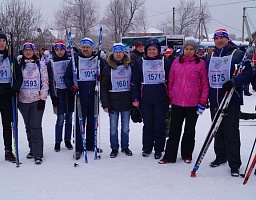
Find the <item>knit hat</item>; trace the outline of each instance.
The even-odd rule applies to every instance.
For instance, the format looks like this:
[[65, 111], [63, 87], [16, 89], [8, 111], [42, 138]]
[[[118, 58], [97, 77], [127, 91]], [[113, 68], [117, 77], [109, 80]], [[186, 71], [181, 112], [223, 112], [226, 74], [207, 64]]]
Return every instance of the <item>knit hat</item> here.
[[0, 29], [0, 39], [5, 39], [7, 42], [7, 37], [5, 33]]
[[86, 45], [92, 48], [93, 50], [94, 48], [94, 42], [89, 38], [85, 38], [81, 40], [80, 45], [81, 46]]
[[167, 58], [168, 57], [171, 55], [172, 55], [173, 52], [174, 51], [168, 48], [167, 50], [166, 48], [166, 52], [165, 50], [164, 54]]
[[66, 46], [63, 40], [57, 40], [54, 44], [54, 50], [58, 49], [56, 48], [64, 49], [66, 52]]
[[228, 39], [229, 40], [230, 39], [226, 29], [222, 28], [221, 28], [217, 30], [216, 30], [214, 34], [213, 39], [216, 39], [216, 37], [224, 37]]
[[186, 40], [183, 45], [183, 50], [184, 50], [186, 46], [192, 46], [195, 50], [196, 52], [197, 50], [197, 43], [193, 40]]
[[158, 53], [162, 52], [161, 51], [161, 46], [159, 42], [156, 38], [153, 38], [146, 40], [144, 47], [144, 51], [147, 56], [147, 50], [150, 46], [154, 47], [158, 49]]
[[113, 53], [118, 52], [123, 52], [124, 53], [125, 52], [125, 48], [123, 44], [121, 43], [114, 43], [112, 49], [112, 51]]
[[22, 47], [22, 51], [23, 51], [27, 48], [31, 48], [34, 52], [35, 48], [35, 47], [33, 43], [29, 42], [25, 42]]
[[135, 49], [137, 49], [137, 48], [142, 46], [143, 48], [143, 44], [140, 42], [136, 42], [135, 45]]

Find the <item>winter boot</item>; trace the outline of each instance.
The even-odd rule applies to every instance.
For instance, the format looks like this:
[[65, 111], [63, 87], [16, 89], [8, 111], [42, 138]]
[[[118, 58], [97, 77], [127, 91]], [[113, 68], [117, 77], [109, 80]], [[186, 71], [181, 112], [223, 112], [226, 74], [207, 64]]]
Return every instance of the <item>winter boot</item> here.
[[42, 164], [42, 158], [38, 157], [36, 158], [35, 159], [35, 164], [40, 165], [38, 164]]
[[134, 155], [133, 154], [132, 151], [128, 148], [124, 148], [120, 151], [123, 153], [125, 153], [125, 155], [130, 156]]
[[16, 159], [14, 155], [11, 150], [5, 150], [5, 160], [10, 162], [15, 163], [16, 161]]
[[55, 143], [54, 151], [55, 150], [57, 152], [61, 151], [60, 150], [60, 143]]
[[70, 141], [65, 141], [65, 145], [68, 150], [73, 150], [73, 147]]
[[27, 154], [26, 158], [28, 159], [32, 159], [33, 157], [33, 152], [31, 151]]
[[116, 158], [118, 153], [118, 150], [114, 149], [113, 148], [110, 154], [110, 158]]

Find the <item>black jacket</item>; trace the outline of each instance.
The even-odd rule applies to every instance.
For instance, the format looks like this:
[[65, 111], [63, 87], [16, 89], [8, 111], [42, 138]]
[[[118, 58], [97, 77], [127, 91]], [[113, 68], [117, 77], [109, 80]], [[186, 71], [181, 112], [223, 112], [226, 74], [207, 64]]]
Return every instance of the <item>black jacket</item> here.
[[112, 89], [111, 76], [111, 69], [116, 69], [119, 65], [123, 65], [128, 68], [129, 66], [130, 59], [129, 55], [125, 53], [124, 57], [123, 62], [118, 63], [114, 61], [113, 56], [113, 54], [110, 55], [107, 60], [107, 65], [104, 67], [102, 75], [101, 88], [101, 101], [103, 109], [108, 108], [113, 111], [125, 111], [130, 110], [132, 106], [131, 97], [131, 93], [130, 91], [122, 92], [110, 92], [108, 91]]
[[[23, 82], [23, 78], [20, 66], [18, 64], [16, 58], [13, 63], [13, 68], [14, 70], [12, 71], [13, 83], [11, 87], [11, 83], [0, 83], [0, 109], [2, 109], [6, 108], [6, 107], [11, 105], [11, 99], [7, 99], [3, 97], [5, 97], [11, 93], [13, 94], [12, 96], [19, 91], [20, 88]], [[8, 57], [4, 59], [9, 59]], [[5, 100], [2, 100], [3, 99]]]

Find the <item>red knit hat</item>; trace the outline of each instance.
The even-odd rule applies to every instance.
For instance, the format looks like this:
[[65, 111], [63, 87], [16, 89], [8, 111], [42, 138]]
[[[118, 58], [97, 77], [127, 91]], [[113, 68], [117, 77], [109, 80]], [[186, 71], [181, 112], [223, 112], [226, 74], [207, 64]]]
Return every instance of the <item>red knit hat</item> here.
[[57, 40], [54, 44], [54, 50], [56, 50], [58, 48], [64, 49], [66, 52], [66, 46], [63, 40]]
[[135, 49], [137, 49], [139, 47], [143, 47], [143, 44], [141, 42], [137, 42], [135, 45]]

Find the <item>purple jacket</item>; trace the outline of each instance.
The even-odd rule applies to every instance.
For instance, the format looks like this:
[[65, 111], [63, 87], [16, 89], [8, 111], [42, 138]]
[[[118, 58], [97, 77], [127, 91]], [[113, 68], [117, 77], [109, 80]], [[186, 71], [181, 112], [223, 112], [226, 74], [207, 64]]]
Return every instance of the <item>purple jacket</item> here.
[[173, 63], [169, 75], [169, 82], [168, 86], [169, 98], [174, 105], [185, 107], [191, 107], [196, 106], [200, 103], [205, 105], [208, 99], [209, 93], [209, 85], [208, 78], [205, 61], [201, 60], [197, 65], [196, 62], [195, 57], [191, 57], [183, 56], [184, 63], [180, 63], [178, 57]]

